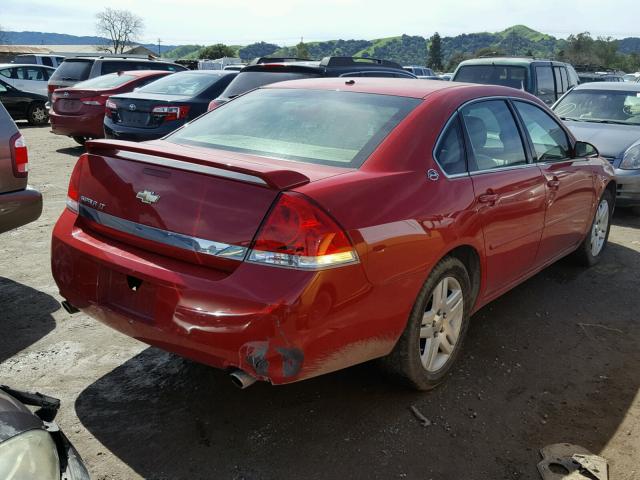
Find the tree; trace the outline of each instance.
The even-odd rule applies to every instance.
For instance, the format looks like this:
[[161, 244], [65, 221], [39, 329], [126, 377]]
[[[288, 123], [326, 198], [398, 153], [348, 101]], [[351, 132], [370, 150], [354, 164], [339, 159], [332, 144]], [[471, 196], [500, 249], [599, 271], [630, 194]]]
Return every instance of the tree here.
[[309, 58], [309, 51], [306, 44], [301, 40], [299, 44], [296, 45], [296, 54], [297, 58], [301, 58], [305, 59]]
[[267, 43], [262, 41], [260, 42], [251, 44], [239, 49], [239, 57], [244, 60], [249, 60], [258, 57], [265, 57], [271, 55], [281, 47], [275, 44]]
[[448, 63], [446, 67], [446, 71], [451, 72], [455, 71], [459, 63], [470, 58], [469, 55], [460, 51], [455, 51], [451, 56]]
[[224, 57], [236, 57], [236, 51], [232, 48], [224, 44], [219, 43], [205, 47], [198, 54], [199, 58], [204, 59], [218, 59]]
[[435, 32], [433, 36], [430, 38], [429, 51], [428, 66], [435, 70], [440, 71], [443, 69], [442, 46], [441, 42], [441, 38], [438, 32]]
[[119, 54], [123, 53], [125, 48], [128, 46], [140, 36], [144, 28], [144, 23], [142, 18], [129, 11], [114, 9], [107, 7], [105, 10], [97, 14], [96, 30], [98, 35], [107, 37], [111, 40], [109, 47], [105, 47], [105, 50], [115, 54]]

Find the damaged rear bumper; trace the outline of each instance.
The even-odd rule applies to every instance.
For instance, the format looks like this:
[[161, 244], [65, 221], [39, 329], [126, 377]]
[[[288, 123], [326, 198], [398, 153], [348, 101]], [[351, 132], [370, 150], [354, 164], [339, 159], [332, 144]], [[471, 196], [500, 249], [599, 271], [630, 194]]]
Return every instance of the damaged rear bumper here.
[[121, 332], [147, 343], [221, 369], [240, 369], [257, 378], [275, 384], [288, 383], [322, 374], [385, 355], [391, 351], [403, 327], [408, 312], [399, 311], [395, 321], [381, 318], [389, 301], [374, 291], [359, 264], [319, 272], [301, 271], [240, 262], [235, 270], [227, 272], [183, 262], [123, 244], [79, 228], [74, 223], [76, 216], [65, 211], [54, 229], [52, 244], [52, 271], [61, 293], [74, 306]]

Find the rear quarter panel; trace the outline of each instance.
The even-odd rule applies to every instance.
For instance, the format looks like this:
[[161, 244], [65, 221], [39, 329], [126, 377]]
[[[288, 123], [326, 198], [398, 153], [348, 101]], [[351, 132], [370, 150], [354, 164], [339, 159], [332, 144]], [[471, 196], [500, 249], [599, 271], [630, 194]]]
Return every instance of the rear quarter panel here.
[[18, 178], [14, 176], [10, 142], [11, 138], [19, 132], [18, 128], [5, 109], [0, 103], [0, 193], [15, 191], [24, 189], [27, 184], [27, 177]]

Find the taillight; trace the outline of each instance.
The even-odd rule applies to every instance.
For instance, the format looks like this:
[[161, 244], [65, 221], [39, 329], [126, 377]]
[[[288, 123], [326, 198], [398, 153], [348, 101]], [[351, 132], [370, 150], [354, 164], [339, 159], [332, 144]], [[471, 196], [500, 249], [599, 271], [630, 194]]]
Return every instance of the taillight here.
[[48, 93], [53, 94], [53, 93], [56, 89], [61, 88], [57, 85], [53, 84], [48, 84]]
[[28, 173], [28, 150], [24, 138], [21, 133], [17, 133], [10, 138], [10, 147], [13, 166], [13, 172], [15, 177], [27, 177]]
[[66, 202], [67, 208], [73, 212], [78, 214], [79, 190], [80, 177], [82, 169], [87, 157], [87, 154], [83, 154], [78, 159], [75, 165], [70, 178]]
[[207, 111], [211, 111], [214, 110], [224, 104], [226, 102], [219, 100], [215, 99], [211, 101], [210, 102], [208, 105]]
[[97, 97], [93, 97], [83, 98], [82, 97], [81, 102], [86, 105], [99, 106], [105, 106], [107, 98], [108, 97], [102, 96], [95, 96]]
[[327, 213], [305, 196], [294, 193], [283, 193], [261, 228], [248, 258], [249, 262], [301, 269], [316, 269], [334, 267], [358, 261], [357, 253], [343, 229]]
[[117, 110], [117, 106], [115, 102], [109, 99], [107, 99], [105, 105], [105, 116], [109, 117], [110, 119], [112, 116], [113, 110]]
[[162, 116], [165, 121], [175, 120], [186, 117], [189, 111], [190, 107], [186, 105], [181, 106], [157, 106], [152, 109], [152, 114]]

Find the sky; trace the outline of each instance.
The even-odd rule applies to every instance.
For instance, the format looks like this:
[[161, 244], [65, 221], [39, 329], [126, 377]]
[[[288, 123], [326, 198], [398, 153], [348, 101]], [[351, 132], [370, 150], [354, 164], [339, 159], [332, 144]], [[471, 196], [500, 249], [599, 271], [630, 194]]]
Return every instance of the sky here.
[[294, 45], [303, 37], [305, 41], [337, 39], [373, 39], [402, 34], [430, 36], [436, 31], [445, 36], [484, 31], [499, 31], [516, 24], [524, 24], [541, 32], [564, 38], [570, 34], [588, 31], [594, 36], [610, 36], [616, 38], [640, 35], [640, 0], [447, 0], [443, 1], [409, 0], [192, 0], [111, 0], [107, 3], [89, 0], [0, 0], [0, 25], [4, 30], [53, 32], [77, 35], [95, 35], [95, 14], [108, 6], [132, 11], [144, 19], [145, 29], [139, 40], [143, 43], [155, 43], [159, 37], [163, 44], [213, 44], [246, 45], [260, 40], [281, 45]]

